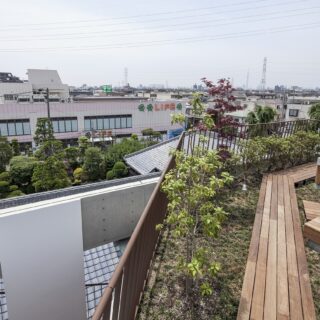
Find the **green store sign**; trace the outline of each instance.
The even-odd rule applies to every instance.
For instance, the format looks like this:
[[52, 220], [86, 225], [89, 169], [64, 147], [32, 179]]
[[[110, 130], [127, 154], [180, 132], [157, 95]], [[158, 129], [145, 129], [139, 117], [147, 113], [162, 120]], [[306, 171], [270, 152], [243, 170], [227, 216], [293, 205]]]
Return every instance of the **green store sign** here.
[[182, 110], [182, 104], [180, 103], [177, 104], [173, 103], [157, 103], [153, 104], [149, 103], [151, 104], [140, 104], [138, 107], [139, 111], [143, 112], [148, 111], [148, 112], [153, 111], [165, 111], [169, 110], [173, 111], [178, 110]]

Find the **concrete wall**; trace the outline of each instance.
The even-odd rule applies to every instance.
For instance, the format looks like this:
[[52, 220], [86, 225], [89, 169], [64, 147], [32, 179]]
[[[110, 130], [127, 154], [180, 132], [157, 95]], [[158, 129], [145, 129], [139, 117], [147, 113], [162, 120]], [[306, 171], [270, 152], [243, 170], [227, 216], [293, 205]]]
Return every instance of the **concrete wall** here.
[[80, 200], [73, 200], [61, 204], [49, 205], [27, 210], [18, 211], [0, 216], [0, 258], [3, 277], [5, 286], [8, 310], [10, 320], [35, 320], [86, 319], [82, 240]]
[[5, 287], [10, 320], [36, 320], [85, 319], [85, 296], [83, 258], [83, 250], [113, 241], [122, 239], [130, 236], [159, 178], [152, 178], [118, 185], [107, 188], [45, 201], [5, 209], [0, 211], [0, 261]]

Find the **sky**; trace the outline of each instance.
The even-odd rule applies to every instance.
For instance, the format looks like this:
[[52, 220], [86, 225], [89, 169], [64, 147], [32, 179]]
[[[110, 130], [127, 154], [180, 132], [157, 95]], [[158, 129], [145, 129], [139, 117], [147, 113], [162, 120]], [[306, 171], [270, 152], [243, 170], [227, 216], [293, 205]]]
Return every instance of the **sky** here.
[[128, 82], [133, 86], [155, 84], [162, 84], [171, 87], [183, 87], [201, 83], [201, 78], [205, 77], [213, 81], [223, 78], [230, 78], [235, 86], [246, 86], [248, 78], [248, 88], [258, 88], [262, 76], [263, 58], [267, 57], [266, 85], [270, 88], [277, 84], [288, 86], [296, 85], [308, 88], [320, 87], [320, 0], [160, 0], [111, 1], [101, 0], [38, 0], [0, 0], [2, 10], [0, 22], [0, 71], [8, 72], [27, 80], [26, 70], [31, 68], [44, 69], [57, 69], [64, 83], [77, 86], [84, 84], [91, 85], [111, 84], [114, 86], [123, 85], [125, 67], [128, 71]]

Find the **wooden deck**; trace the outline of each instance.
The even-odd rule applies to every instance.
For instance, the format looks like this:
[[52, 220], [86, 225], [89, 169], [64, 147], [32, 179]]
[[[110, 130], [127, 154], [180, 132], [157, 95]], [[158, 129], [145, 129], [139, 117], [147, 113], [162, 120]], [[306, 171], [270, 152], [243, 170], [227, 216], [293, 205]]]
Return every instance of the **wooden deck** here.
[[315, 311], [307, 265], [304, 245], [294, 184], [298, 182], [315, 176], [315, 164], [310, 164], [274, 174], [264, 176], [261, 186], [252, 235], [237, 319], [316, 319]]
[[318, 202], [309, 201], [303, 200], [304, 209], [306, 217], [306, 218], [308, 221], [320, 217], [320, 203]]

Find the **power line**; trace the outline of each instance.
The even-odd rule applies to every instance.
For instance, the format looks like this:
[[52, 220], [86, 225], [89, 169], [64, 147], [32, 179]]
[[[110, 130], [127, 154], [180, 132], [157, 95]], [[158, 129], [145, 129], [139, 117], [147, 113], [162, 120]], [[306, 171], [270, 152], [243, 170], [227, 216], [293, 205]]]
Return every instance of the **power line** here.
[[[301, 9], [287, 10], [286, 13], [295, 12], [299, 11], [299, 13], [293, 14], [289, 14], [272, 17], [268, 17], [268, 15], [278, 14], [279, 12], [275, 12], [258, 15], [250, 15], [238, 17], [234, 18], [232, 21], [225, 23], [221, 23], [205, 24], [207, 21], [194, 22], [168, 25], [167, 27], [172, 27], [176, 26], [181, 27], [191, 25], [193, 25], [192, 30], [196, 29], [200, 29], [207, 28], [211, 26], [222, 26], [255, 22], [274, 20], [308, 15], [318, 14], [319, 13], [313, 10], [319, 9], [320, 9], [320, 5], [316, 7], [314, 7], [303, 9], [306, 10], [312, 10], [311, 12], [301, 12]], [[170, 29], [157, 28], [157, 29], [142, 31], [144, 32], [136, 32], [138, 31], [123, 33], [114, 33], [112, 34], [108, 31], [104, 31], [89, 33], [85, 33], [89, 35], [83, 36], [83, 32], [81, 36], [65, 37], [57, 37], [57, 35], [52, 35], [55, 37], [49, 38], [42, 38], [38, 36], [31, 37], [15, 38], [0, 38], [0, 40], [5, 41], [29, 41], [33, 39], [40, 40], [74, 40], [86, 38], [96, 38], [101, 36], [96, 34], [102, 34], [107, 32], [109, 33], [103, 37], [116, 37], [123, 36], [144, 34], [149, 33], [159, 33], [176, 31], [180, 31], [182, 29], [176, 29], [168, 28]], [[71, 34], [59, 34], [63, 36], [73, 35]], [[214, 21], [223, 21], [226, 19], [218, 19]], [[251, 20], [248, 20], [241, 21], [241, 19], [249, 19]], [[202, 24], [199, 26], [193, 26], [196, 24]], [[139, 28], [134, 30], [144, 30]], [[183, 29], [184, 32], [187, 29]], [[251, 18], [256, 18], [254, 19], [250, 19]]]
[[173, 39], [162, 40], [145, 42], [122, 43], [107, 45], [100, 45], [80, 47], [76, 47], [70, 46], [71, 47], [31, 48], [27, 48], [23, 49], [19, 48], [5, 49], [0, 49], [0, 52], [31, 52], [36, 51], [47, 52], [59, 50], [73, 51], [75, 50], [79, 51], [83, 51], [105, 49], [132, 48], [141, 47], [145, 47], [168, 44], [173, 43], [183, 43], [194, 42], [207, 41], [220, 40], [234, 38], [239, 38], [264, 34], [268, 34], [284, 32], [296, 30], [297, 31], [316, 27], [320, 27], [320, 21], [315, 23], [297, 25], [293, 25], [275, 28], [254, 30], [242, 32], [225, 34], [207, 37], [189, 37]]
[[[110, 18], [105, 18], [95, 19], [66, 21], [54, 22], [40, 23], [22, 24], [8, 25], [4, 29], [20, 27], [33, 26], [55, 25], [64, 24], [71, 24], [78, 23], [103, 21], [131, 19], [143, 17], [151, 17], [164, 15], [180, 13], [189, 12], [199, 11], [213, 9], [227, 7], [240, 6], [248, 4], [254, 4], [258, 2], [266, 2], [269, 0], [249, 0], [251, 1], [236, 2], [234, 3], [215, 6], [211, 6], [199, 8], [200, 7], [190, 9], [167, 11], [155, 13], [135, 15], [118, 17]], [[296, 1], [299, 2], [301, 1]]]
[[[266, 8], [277, 7], [295, 3], [300, 4], [302, 0], [291, 1], [281, 2], [283, 3], [277, 3], [273, 5], [268, 4], [261, 6], [256, 6], [258, 7], [251, 6], [247, 8], [236, 8], [233, 10], [228, 9], [228, 10], [210, 12], [201, 14], [195, 14], [187, 16], [175, 17], [167, 17], [159, 19], [145, 20], [143, 22], [144, 24], [175, 19], [183, 19], [188, 18], [201, 17], [211, 15], [215, 15], [225, 13], [239, 12]], [[84, 25], [80, 26], [70, 25], [72, 26], [61, 26], [49, 28], [47, 27], [31, 28], [28, 30], [46, 30], [71, 29], [88, 28], [88, 25]], [[123, 22], [102, 24], [108, 27], [113, 26], [133, 24], [140, 23], [140, 21], [125, 21]], [[266, 2], [266, 0], [257, 0], [255, 1], [247, 1], [248, 4], [253, 3], [262, 2]], [[4, 30], [8, 31], [8, 28], [0, 28], [0, 31]], [[21, 27], [25, 32], [26, 31], [26, 27]], [[17, 31], [20, 29], [15, 29], [11, 31]], [[180, 11], [176, 11], [171, 13], [176, 13]], [[100, 26], [95, 24], [94, 27]], [[194, 11], [193, 9], [189, 11]], [[311, 0], [304, 0], [309, 1]]]

